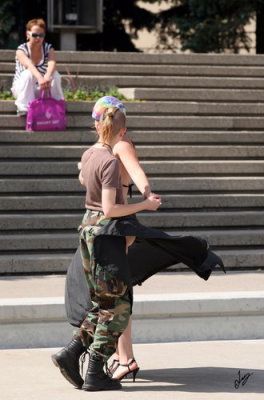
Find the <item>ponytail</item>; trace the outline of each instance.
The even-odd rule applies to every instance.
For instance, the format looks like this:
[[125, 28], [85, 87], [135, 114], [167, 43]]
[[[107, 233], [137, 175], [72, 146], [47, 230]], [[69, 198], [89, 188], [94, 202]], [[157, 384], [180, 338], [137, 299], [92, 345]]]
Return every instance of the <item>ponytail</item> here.
[[119, 133], [120, 129], [125, 128], [125, 115], [121, 112], [120, 111], [118, 107], [110, 107], [105, 110], [100, 119], [100, 130], [99, 128], [100, 135], [100, 139], [103, 143], [107, 143], [109, 142]]

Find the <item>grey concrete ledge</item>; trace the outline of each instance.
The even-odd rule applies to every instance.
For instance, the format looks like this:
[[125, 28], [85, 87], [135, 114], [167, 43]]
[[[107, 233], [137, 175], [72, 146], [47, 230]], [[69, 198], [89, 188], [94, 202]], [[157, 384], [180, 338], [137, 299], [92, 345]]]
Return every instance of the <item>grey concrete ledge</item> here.
[[[161, 101], [154, 100], [152, 101], [124, 101], [127, 111], [128, 117], [134, 114], [136, 115], [149, 115], [153, 114], [155, 116], [159, 115], [161, 116], [168, 115], [170, 116], [183, 115], [187, 114], [188, 116], [195, 115], [203, 115], [210, 116], [225, 115], [229, 116], [232, 115], [241, 117], [245, 116], [249, 117], [263, 114], [264, 101], [260, 100], [253, 103], [251, 102], [247, 103], [246, 101], [243, 103], [237, 102], [209, 102], [189, 101]], [[95, 101], [67, 101], [66, 104], [67, 110], [67, 114], [84, 114], [90, 118]], [[14, 101], [0, 100], [0, 113], [4, 114], [16, 114], [16, 109]], [[32, 133], [27, 131], [27, 135], [32, 137]], [[41, 134], [41, 132], [36, 132], [37, 134]], [[57, 134], [61, 134], [61, 132], [56, 132]], [[14, 117], [19, 120], [17, 116]]]
[[[214, 194], [210, 193], [200, 194], [197, 193], [193, 194], [164, 194], [162, 208], [192, 209], [191, 211], [202, 209], [214, 209], [219, 207], [224, 208], [234, 208], [241, 209], [244, 207], [252, 207], [263, 208], [264, 194], [240, 193], [234, 193]], [[77, 196], [68, 195], [67, 197], [51, 195], [47, 195], [42, 197], [30, 195], [26, 196], [8, 196], [0, 198], [0, 210], [8, 211], [9, 210], [40, 210], [69, 210], [78, 212], [83, 209], [84, 205], [83, 195]], [[132, 198], [134, 202], [141, 201], [142, 197], [136, 195]]]
[[[235, 159], [244, 159], [253, 158], [260, 159], [264, 158], [264, 146], [252, 145], [218, 145], [214, 144], [210, 145], [206, 145], [202, 144], [197, 146], [191, 144], [187, 145], [159, 145], [155, 146], [149, 145], [137, 145], [137, 153], [140, 158], [146, 160], [157, 159], [161, 160], [162, 158], [175, 160], [176, 159], [186, 160], [191, 159], [214, 159], [218, 160]], [[40, 159], [50, 158], [51, 159], [65, 158], [75, 160], [75, 161], [80, 159], [83, 153], [88, 148], [85, 146], [65, 146], [57, 145], [59, 146], [39, 145], [28, 145], [28, 144], [20, 146], [18, 144], [14, 145], [10, 145], [0, 148], [0, 156], [2, 160], [10, 158], [16, 158], [17, 160], [26, 158], [35, 160], [36, 156]], [[264, 128], [264, 117], [262, 123]], [[76, 177], [78, 172], [76, 166]]]
[[[7, 250], [15, 252], [18, 251], [40, 251], [47, 252], [51, 250], [70, 251], [78, 247], [79, 238], [78, 237], [77, 229], [71, 231], [68, 233], [41, 233], [37, 234], [32, 231], [26, 233], [14, 234], [14, 232], [6, 232], [0, 235], [0, 250], [4, 251]], [[264, 246], [264, 230], [262, 226], [249, 229], [247, 227], [243, 229], [242, 227], [236, 228], [219, 230], [214, 227], [210, 227], [202, 230], [192, 228], [191, 231], [187, 229], [170, 231], [169, 233], [178, 236], [184, 235], [193, 236], [193, 235], [207, 239], [211, 246], [226, 247], [231, 247], [231, 246], [243, 248], [243, 246]]]
[[[217, 315], [246, 315], [251, 314], [264, 316], [264, 291], [238, 291], [234, 292], [194, 293], [139, 295], [135, 295], [134, 298], [133, 312], [134, 318], [168, 318], [173, 317]], [[28, 322], [50, 320], [65, 320], [65, 309], [63, 297], [41, 297], [39, 298], [20, 298], [0, 299], [0, 319], [1, 323], [11, 322], [15, 323], [22, 322]]]
[[[242, 176], [248, 177], [256, 174], [259, 175], [263, 174], [264, 168], [264, 160], [259, 159], [257, 160], [233, 160], [203, 160], [158, 160], [140, 161], [147, 174], [160, 174], [186, 176], [196, 176], [200, 174], [208, 177], [208, 173], [215, 176], [232, 176], [240, 174]], [[76, 161], [52, 160], [48, 161], [40, 159], [36, 161], [22, 160], [16, 160], [11, 163], [7, 160], [2, 160], [0, 167], [0, 174], [7, 179], [15, 175], [19, 175], [30, 176], [49, 175], [52, 179], [54, 175], [64, 177], [65, 174], [76, 178]], [[263, 132], [259, 133], [263, 138]]]
[[[79, 62], [81, 63], [85, 62], [94, 63], [111, 63], [115, 62], [119, 63], [140, 64], [138, 63], [146, 64], [150, 63], [163, 64], [193, 64], [210, 65], [214, 64], [219, 65], [255, 65], [264, 66], [264, 55], [248, 55], [226, 54], [175, 54], [161, 53], [149, 54], [134, 52], [109, 52], [77, 51], [56, 51], [56, 58], [58, 62], [63, 62], [65, 61], [73, 63]], [[1, 58], [2, 62], [7, 61], [14, 61], [15, 54], [15, 50], [1, 50]]]
[[[162, 192], [180, 192], [184, 191], [189, 192], [201, 192], [205, 191], [220, 192], [225, 191], [226, 193], [239, 191], [240, 193], [244, 192], [257, 191], [261, 192], [264, 186], [264, 177], [233, 177], [165, 177], [149, 178], [152, 190]], [[44, 178], [39, 181], [33, 180], [31, 178], [18, 180], [15, 186], [12, 180], [6, 179], [0, 179], [0, 193], [32, 193], [36, 192], [40, 193], [58, 192], [69, 193], [85, 193], [84, 189], [76, 178], [63, 178], [58, 179], [50, 177], [49, 179]]]
[[[85, 76], [84, 75], [77, 77], [82, 87], [91, 88], [95, 88], [97, 87], [102, 88], [116, 86], [122, 88], [128, 87], [137, 88], [196, 88], [227, 89], [225, 88], [234, 89], [264, 89], [264, 83], [262, 78], [226, 77], [223, 80], [223, 77], [196, 77], [192, 76], [190, 77], [182, 76], [184, 77], [170, 76], [172, 77], [164, 76], [133, 76], [129, 75], [125, 76], [104, 75], [96, 76], [90, 75]], [[4, 74], [0, 74], [0, 79], [4, 88], [9, 89], [12, 84], [13, 78], [13, 74]], [[63, 82], [67, 80], [67, 76], [62, 76]], [[62, 86], [67, 86], [63, 83]]]
[[[248, 339], [259, 339], [264, 338], [263, 330], [264, 326], [264, 293], [261, 291], [251, 292], [203, 293], [155, 295], [136, 295], [134, 306], [134, 322], [133, 326], [134, 342], [160, 342], [184, 340]], [[32, 298], [30, 299], [1, 299], [0, 304], [0, 320], [1, 324], [0, 339], [0, 348], [50, 347], [63, 345], [71, 336], [71, 328], [66, 322], [63, 298], [54, 298], [46, 299]]]
[[[57, 68], [60, 73], [65, 75], [66, 71], [69, 70], [69, 76], [75, 77], [77, 75], [93, 75], [97, 77], [99, 75], [134, 75], [157, 76], [200, 76], [245, 77], [264, 77], [264, 72], [262, 66], [239, 66], [229, 66], [227, 69], [226, 66], [210, 65], [189, 65], [165, 64], [161, 65], [153, 64], [133, 64], [129, 63], [119, 64], [115, 62], [111, 63], [91, 63], [87, 62], [83, 63], [73, 63], [67, 64], [67, 61], [61, 63], [57, 63]], [[14, 62], [7, 62], [5, 63], [0, 63], [0, 73], [14, 73]]]
[[[72, 253], [67, 254], [63, 253], [55, 254], [46, 253], [38, 254], [13, 254], [0, 256], [0, 271], [1, 273], [14, 275], [22, 273], [28, 273], [30, 274], [38, 272], [46, 273], [63, 272], [65, 273], [72, 259], [75, 250], [73, 248]], [[263, 249], [244, 249], [243, 247], [238, 249], [233, 249], [217, 250], [217, 254], [222, 257], [224, 263], [227, 268], [242, 268], [255, 271], [258, 268], [263, 268], [263, 263], [264, 253]], [[178, 264], [169, 269], [175, 271], [180, 270], [187, 270], [186, 265]]]
[[165, 89], [161, 88], [157, 89], [144, 87], [144, 88], [124, 87], [120, 88], [120, 92], [124, 94], [128, 99], [138, 99], [166, 101], [199, 101], [206, 102], [210, 101], [215, 102], [219, 101], [228, 102], [245, 102], [245, 98], [247, 102], [261, 102], [264, 98], [264, 93], [260, 90], [236, 89], [228, 88], [230, 89], [196, 88], [167, 88]]

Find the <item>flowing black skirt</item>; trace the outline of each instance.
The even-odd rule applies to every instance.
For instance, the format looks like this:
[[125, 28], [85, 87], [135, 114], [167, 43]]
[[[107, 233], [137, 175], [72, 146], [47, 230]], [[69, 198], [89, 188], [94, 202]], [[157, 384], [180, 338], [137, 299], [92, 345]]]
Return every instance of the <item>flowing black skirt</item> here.
[[[168, 267], [179, 263], [183, 263], [190, 268], [200, 277], [205, 280], [209, 278], [213, 269], [218, 265], [225, 271], [223, 263], [220, 257], [210, 250], [206, 240], [195, 236], [171, 236], [160, 230], [147, 227], [139, 223], [135, 215], [113, 219], [110, 223], [104, 226], [99, 230], [94, 243], [94, 250], [96, 261], [107, 269], [110, 266], [116, 270], [116, 274], [118, 278], [123, 280], [128, 286], [141, 285], [146, 279]], [[65, 291], [65, 302], [67, 317], [70, 324], [79, 327], [85, 318], [92, 305], [81, 259], [80, 248], [78, 248], [68, 269], [67, 273]], [[126, 257], [123, 252], [119, 251], [119, 241], [123, 241], [123, 236], [136, 236], [136, 240], [130, 248]]]

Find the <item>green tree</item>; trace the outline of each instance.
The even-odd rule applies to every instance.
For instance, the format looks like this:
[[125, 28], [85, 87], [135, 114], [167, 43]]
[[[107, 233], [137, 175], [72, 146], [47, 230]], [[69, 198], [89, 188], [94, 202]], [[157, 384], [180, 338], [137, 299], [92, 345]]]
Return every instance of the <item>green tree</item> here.
[[159, 23], [160, 39], [158, 46], [168, 48], [176, 51], [175, 43], [175, 39], [179, 39], [183, 50], [189, 50], [193, 52], [215, 52], [219, 53], [228, 50], [237, 53], [241, 47], [249, 51], [252, 44], [247, 32], [245, 30], [245, 26], [252, 18], [256, 17], [256, 53], [264, 53], [264, 0], [195, 0], [168, 0], [168, 3], [173, 3], [171, 8], [159, 14], [157, 18]]
[[1, 1], [3, 2], [0, 5], [0, 47], [4, 47], [5, 43], [7, 43], [9, 39], [10, 33], [12, 29], [12, 28], [15, 24], [15, 17], [13, 11], [13, 4], [12, 0]]
[[259, 54], [263, 54], [264, 52], [264, 22], [263, 24], [264, 18], [264, 0], [255, 0], [256, 20], [256, 53]]
[[46, 1], [38, 0], [1, 0], [0, 11], [0, 46], [3, 48], [16, 48], [18, 44], [25, 40], [25, 25], [28, 20], [35, 18], [42, 18], [46, 19], [47, 12]]

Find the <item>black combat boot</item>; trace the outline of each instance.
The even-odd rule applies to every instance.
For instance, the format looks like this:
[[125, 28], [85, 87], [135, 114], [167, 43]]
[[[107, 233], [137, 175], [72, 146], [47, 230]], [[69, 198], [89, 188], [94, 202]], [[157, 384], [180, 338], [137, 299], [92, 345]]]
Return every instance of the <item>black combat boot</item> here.
[[81, 388], [84, 382], [80, 374], [80, 368], [79, 361], [80, 357], [86, 350], [82, 343], [80, 339], [72, 339], [70, 343], [65, 347], [57, 353], [52, 355], [52, 360], [55, 365], [59, 368], [63, 376], [72, 384], [77, 388]]
[[121, 383], [117, 380], [112, 379], [107, 375], [106, 375], [103, 369], [104, 363], [103, 358], [97, 359], [94, 355], [90, 355], [88, 367], [85, 378], [85, 381], [82, 387], [83, 390], [88, 391], [112, 390], [118, 390], [122, 388]]

